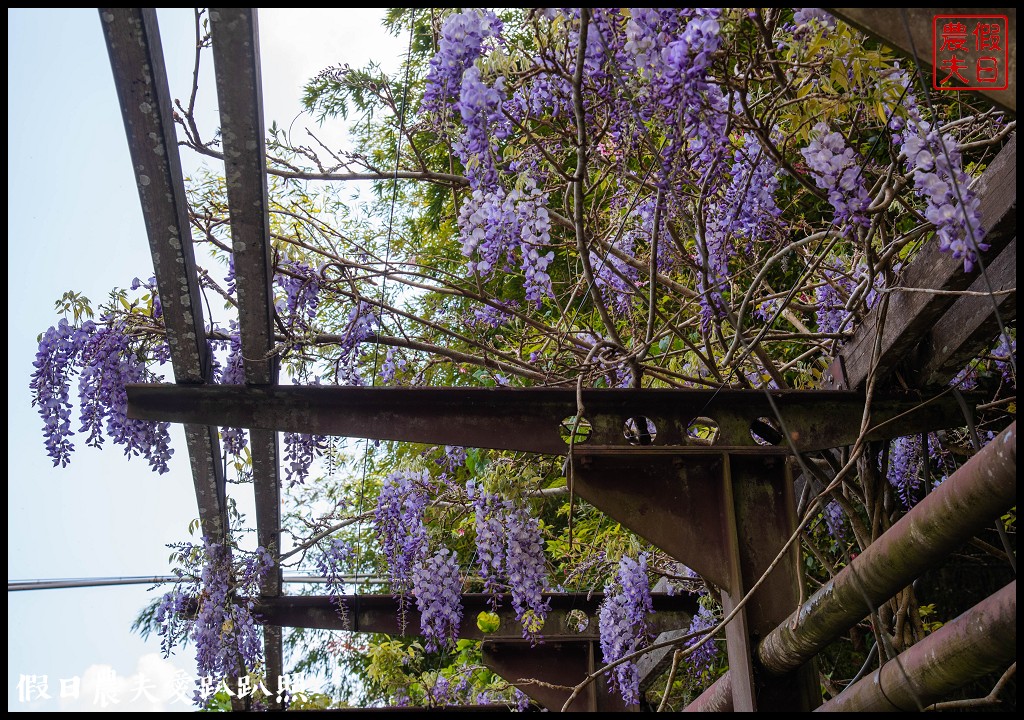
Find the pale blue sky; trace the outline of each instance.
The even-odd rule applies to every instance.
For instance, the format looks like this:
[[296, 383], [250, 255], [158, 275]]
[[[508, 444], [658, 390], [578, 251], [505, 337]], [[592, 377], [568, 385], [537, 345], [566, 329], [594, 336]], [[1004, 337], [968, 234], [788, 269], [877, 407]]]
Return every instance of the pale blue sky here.
[[[157, 477], [139, 457], [128, 462], [118, 447], [86, 448], [80, 437], [68, 468], [53, 468], [43, 446], [40, 418], [30, 406], [29, 382], [38, 334], [58, 320], [53, 304], [67, 289], [82, 292], [98, 305], [113, 286], [128, 287], [134, 277], [149, 278], [153, 269], [97, 10], [8, 10], [8, 390], [8, 579], [167, 574], [168, 543], [186, 539], [188, 522], [198, 514], [181, 429], [172, 428], [175, 451], [168, 474]], [[60, 710], [60, 678], [82, 677], [90, 666], [109, 664], [121, 678], [139, 673], [140, 658], [160, 651], [155, 638], [146, 643], [128, 630], [137, 612], [152, 597], [143, 586], [9, 593], [8, 710]], [[394, 69], [406, 42], [387, 36], [379, 27], [380, 9], [325, 14], [321, 11], [260, 11], [266, 120], [287, 127], [297, 112], [302, 83], [327, 65], [346, 62], [359, 67], [372, 58]], [[187, 97], [192, 69], [193, 23], [191, 10], [160, 10], [159, 19], [173, 97]], [[48, 675], [50, 700], [21, 703], [17, 693], [20, 675]], [[190, 650], [172, 657], [174, 666], [195, 673]], [[208, 74], [207, 108], [215, 111], [212, 74]], [[186, 174], [196, 160], [184, 154]], [[79, 707], [92, 709], [91, 694]]]

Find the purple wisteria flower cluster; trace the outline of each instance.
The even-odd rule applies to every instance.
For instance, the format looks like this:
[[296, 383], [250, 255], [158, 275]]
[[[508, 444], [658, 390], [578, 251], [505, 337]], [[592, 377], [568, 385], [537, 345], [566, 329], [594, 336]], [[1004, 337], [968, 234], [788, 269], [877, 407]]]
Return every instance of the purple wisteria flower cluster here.
[[715, 8], [645, 8], [634, 11], [626, 26], [625, 52], [633, 54], [633, 63], [637, 71], [648, 80], [647, 98], [642, 91], [637, 98], [637, 111], [645, 121], [658, 117], [669, 130], [661, 156], [661, 174], [657, 181], [664, 190], [674, 190], [688, 172], [700, 178], [711, 171], [724, 155], [728, 135], [726, 131], [727, 101], [719, 85], [708, 81], [709, 67], [721, 43], [719, 19], [722, 10]]
[[[594, 270], [595, 282], [606, 302], [617, 314], [624, 317], [628, 315], [641, 283], [639, 271], [635, 267], [611, 252], [599, 254], [591, 250], [589, 259]], [[638, 248], [644, 245], [649, 247], [653, 241], [656, 210], [656, 197], [648, 197], [627, 207], [624, 229], [611, 244], [629, 258], [635, 256]], [[658, 266], [663, 272], [674, 266], [678, 258], [673, 244], [665, 241], [670, 237], [666, 220], [666, 213], [662, 211], [658, 231], [659, 240]], [[619, 204], [629, 204], [633, 198], [621, 198]]]
[[70, 455], [74, 448], [69, 438], [74, 434], [71, 428], [70, 376], [78, 365], [83, 346], [96, 330], [96, 324], [88, 320], [78, 329], [63, 319], [55, 327], [51, 327], [41, 336], [30, 386], [33, 396], [33, 405], [38, 407], [44, 422], [43, 432], [48, 453], [55, 465], [66, 466], [70, 461]]
[[437, 53], [431, 60], [423, 102], [424, 111], [439, 112], [446, 104], [450, 104], [459, 95], [464, 73], [483, 52], [485, 40], [500, 34], [503, 24], [492, 11], [471, 10], [450, 15], [443, 25]]
[[350, 309], [347, 323], [338, 346], [338, 353], [335, 360], [336, 376], [338, 384], [357, 385], [363, 385], [364, 381], [359, 372], [357, 364], [359, 359], [361, 345], [373, 337], [380, 325], [380, 321], [371, 304], [364, 301], [359, 301]]
[[473, 309], [473, 314], [465, 319], [468, 326], [493, 329], [506, 324], [512, 319], [508, 312], [504, 308], [511, 310], [518, 308], [518, 304], [513, 300], [508, 300], [497, 304], [501, 307], [496, 307], [490, 304], [484, 304], [479, 307]]
[[989, 245], [984, 243], [985, 229], [981, 223], [980, 200], [971, 188], [971, 178], [963, 171], [959, 145], [952, 135], [943, 133], [930, 122], [923, 118], [916, 97], [911, 88], [911, 75], [898, 67], [889, 76], [895, 87], [904, 91], [902, 107], [905, 117], [894, 112], [889, 124], [894, 145], [904, 159], [906, 170], [912, 176], [916, 193], [926, 202], [924, 217], [935, 226], [940, 250], [952, 253], [954, 259], [963, 259], [965, 272], [971, 272], [980, 252], [988, 251]]
[[[815, 312], [818, 330], [827, 333], [837, 333], [848, 329], [854, 314], [847, 308], [850, 297], [856, 292], [859, 284], [868, 284], [867, 267], [862, 263], [852, 272], [845, 270], [838, 258], [832, 258], [823, 265], [822, 274], [824, 281], [815, 288]], [[873, 308], [880, 296], [880, 290], [884, 287], [885, 279], [882, 274], [875, 274], [873, 283], [863, 294], [864, 306], [869, 309]], [[894, 271], [899, 269], [898, 263], [893, 266]]]
[[421, 616], [421, 630], [425, 639], [425, 649], [429, 652], [454, 646], [463, 614], [461, 598], [462, 580], [457, 554], [443, 547], [416, 565], [413, 571], [412, 587]]
[[394, 348], [389, 347], [386, 352], [385, 358], [381, 364], [378, 374], [378, 379], [383, 383], [390, 383], [395, 377], [398, 372], [405, 371], [408, 367], [408, 362], [402, 357], [394, 352]]
[[88, 433], [87, 445], [100, 448], [108, 436], [115, 444], [125, 446], [125, 456], [144, 456], [156, 473], [168, 472], [167, 463], [172, 453], [167, 423], [141, 421], [128, 419], [126, 384], [146, 382], [152, 377], [138, 356], [125, 325], [104, 317], [107, 326], [87, 321], [78, 329], [64, 319], [41, 335], [30, 385], [34, 401], [44, 422], [43, 432], [48, 453], [55, 465], [67, 466], [74, 448], [70, 440], [74, 433], [71, 427], [70, 379], [73, 374], [79, 374], [78, 387], [81, 425], [79, 432]]
[[345, 584], [344, 571], [352, 559], [354, 554], [351, 545], [344, 540], [335, 538], [315, 558], [316, 571], [327, 580], [324, 588], [338, 616], [347, 627], [349, 622], [347, 609], [340, 597], [345, 594]]
[[547, 211], [547, 195], [537, 187], [537, 181], [524, 166], [500, 169], [495, 157], [498, 142], [510, 135], [513, 126], [502, 110], [507, 101], [504, 77], [499, 75], [489, 82], [475, 61], [484, 55], [488, 37], [500, 44], [501, 22], [491, 11], [469, 10], [451, 15], [445, 20], [438, 52], [432, 60], [423, 107], [427, 112], [436, 113], [450, 105], [456, 110], [464, 130], [453, 146], [465, 169], [472, 193], [459, 212], [458, 221], [463, 254], [470, 260], [469, 270], [485, 279], [504, 266], [503, 261], [511, 266], [518, 264], [522, 269], [527, 300], [539, 306], [544, 298], [552, 295], [551, 280], [547, 270], [554, 257], [553, 251], [549, 250], [551, 222]]
[[305, 433], [291, 433], [287, 432], [283, 434], [284, 456], [284, 466], [286, 474], [286, 478], [292, 486], [305, 483], [312, 465], [315, 460], [325, 454], [329, 447], [327, 436]]
[[443, 453], [435, 462], [443, 469], [439, 479], [443, 482], [449, 482], [460, 468], [464, 467], [467, 459], [466, 447], [458, 446], [453, 446], [447, 445], [442, 447]]
[[846, 534], [844, 519], [844, 514], [842, 508], [838, 502], [834, 500], [825, 505], [823, 516], [828, 531], [832, 538], [841, 542], [845, 540]]
[[820, 122], [814, 126], [812, 139], [808, 146], [801, 151], [816, 185], [828, 194], [828, 199], [834, 210], [834, 224], [841, 227], [848, 222], [866, 227], [869, 223], [866, 212], [871, 202], [866, 185], [866, 177], [862, 171], [860, 158], [854, 150], [848, 146], [842, 133], [831, 131], [826, 123]]
[[[175, 545], [178, 555], [185, 560], [186, 567], [178, 584], [159, 601], [155, 615], [165, 658], [173, 647], [189, 637], [195, 645], [198, 675], [212, 681], [213, 687], [222, 679], [238, 676], [241, 663], [244, 672], [255, 672], [263, 664], [263, 647], [260, 630], [253, 614], [260, 584], [273, 567], [271, 555], [262, 546], [251, 552], [232, 554], [228, 546], [205, 539], [202, 549], [186, 544]], [[197, 690], [196, 702], [201, 705], [204, 699]]]
[[491, 595], [491, 606], [496, 609], [499, 601], [498, 595], [507, 587], [511, 595], [512, 604], [522, 628], [523, 638], [535, 640], [549, 612], [550, 603], [542, 597], [550, 587], [540, 522], [530, 512], [528, 506], [517, 507], [510, 501], [483, 489], [472, 479], [466, 486], [467, 495], [474, 509], [478, 572], [484, 583], [485, 592]]
[[702, 326], [707, 331], [713, 319], [721, 317], [724, 303], [720, 293], [725, 292], [730, 275], [728, 263], [737, 253], [737, 241], [746, 240], [745, 252], [749, 254], [757, 242], [765, 241], [776, 231], [775, 224], [781, 214], [774, 197], [779, 183], [780, 169], [753, 133], [744, 133], [742, 145], [735, 150], [728, 175], [729, 181], [714, 203], [709, 204], [704, 236], [705, 265], [709, 287], [705, 288], [702, 276], [698, 283], [702, 313]]
[[[600, 642], [603, 661], [607, 663], [614, 662], [639, 649], [649, 641], [647, 634], [647, 616], [653, 609], [647, 573], [647, 555], [643, 554], [636, 560], [624, 555], [620, 560], [615, 580], [604, 587], [605, 597], [600, 607], [599, 616]], [[615, 667], [613, 672], [608, 676], [609, 687], [618, 692], [626, 703], [634, 705], [639, 703], [639, 673], [635, 661], [627, 661]]]
[[512, 598], [512, 604], [522, 628], [524, 638], [534, 640], [542, 627], [550, 608], [550, 602], [543, 599], [542, 593], [550, 587], [542, 540], [539, 520], [531, 515], [527, 507], [519, 507], [511, 510], [505, 517], [506, 541], [505, 556], [506, 572]]
[[904, 505], [908, 509], [912, 508], [919, 499], [916, 495], [920, 488], [922, 460], [920, 442], [920, 437], [914, 436], [905, 436], [894, 439], [890, 447], [887, 478], [896, 491]]
[[551, 278], [547, 271], [554, 258], [554, 251], [545, 249], [550, 245], [551, 222], [547, 208], [547, 195], [539, 190], [534, 179], [526, 176], [521, 187], [507, 191], [499, 186], [489, 190], [475, 189], [459, 211], [459, 224], [463, 255], [473, 259], [468, 264], [469, 270], [485, 279], [491, 277], [497, 270], [511, 266], [518, 254], [523, 274], [527, 300], [539, 306], [543, 298], [551, 295]]
[[[227, 347], [228, 353], [223, 367], [215, 362], [214, 380], [222, 384], [243, 385], [245, 380], [244, 362], [241, 345], [240, 331], [237, 321], [232, 320], [229, 327], [227, 341], [218, 341], [223, 345]], [[239, 457], [248, 444], [248, 432], [241, 428], [223, 427], [221, 431], [221, 437], [225, 453], [231, 456]]]
[[800, 8], [795, 10], [793, 18], [793, 23], [798, 29], [808, 25], [813, 22], [819, 23], [825, 27], [833, 29], [836, 25], [836, 18], [823, 9], [819, 8]]
[[[706, 642], [689, 656], [689, 661], [696, 671], [701, 674], [711, 671], [718, 653], [718, 649], [713, 639]], [[690, 633], [704, 632], [714, 627], [718, 621], [714, 613], [705, 602], [700, 602], [698, 612], [692, 619], [688, 631]], [[688, 641], [687, 646], [691, 647], [704, 638], [697, 636]]]
[[431, 481], [427, 471], [399, 471], [385, 478], [379, 497], [375, 514], [375, 528], [381, 540], [388, 567], [387, 574], [393, 590], [400, 597], [400, 615], [404, 619], [405, 605], [410, 590], [415, 599], [421, 618], [421, 631], [426, 640], [427, 652], [448, 648], [454, 645], [463, 614], [462, 595], [463, 580], [457, 554], [443, 546], [431, 554], [424, 517]]
[[484, 591], [490, 594], [492, 608], [497, 609], [498, 597], [503, 587], [502, 579], [506, 561], [506, 544], [505, 517], [511, 509], [511, 503], [492, 493], [488, 493], [477, 487], [475, 482], [469, 481], [466, 487], [468, 496], [474, 508], [478, 568], [480, 575], [484, 582]]
[[300, 262], [287, 261], [282, 263], [281, 270], [275, 277], [276, 282], [284, 292], [284, 298], [276, 302], [276, 309], [279, 317], [286, 328], [291, 332], [306, 333], [312, 330], [320, 302], [320, 278], [318, 272], [307, 264]]
[[426, 554], [428, 546], [428, 536], [424, 518], [424, 513], [428, 500], [427, 490], [430, 486], [430, 475], [424, 471], [401, 470], [390, 474], [384, 479], [375, 510], [374, 524], [377, 535], [381, 540], [384, 556], [387, 563], [387, 575], [394, 593], [404, 599], [411, 588], [414, 568]]

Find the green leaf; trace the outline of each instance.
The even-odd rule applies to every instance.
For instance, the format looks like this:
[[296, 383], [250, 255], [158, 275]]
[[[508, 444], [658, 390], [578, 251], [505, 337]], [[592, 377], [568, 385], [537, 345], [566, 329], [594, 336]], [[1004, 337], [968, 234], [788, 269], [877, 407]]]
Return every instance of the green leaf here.
[[500, 618], [496, 613], [489, 611], [483, 611], [478, 614], [476, 622], [477, 628], [486, 635], [497, 631], [500, 626]]

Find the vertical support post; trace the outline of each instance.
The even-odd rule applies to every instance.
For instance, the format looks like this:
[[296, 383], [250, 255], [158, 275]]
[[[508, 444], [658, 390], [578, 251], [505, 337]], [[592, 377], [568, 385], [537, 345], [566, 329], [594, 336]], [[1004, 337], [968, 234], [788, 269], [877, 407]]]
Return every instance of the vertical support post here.
[[[732, 690], [733, 709], [742, 712], [753, 712], [757, 710], [750, 632], [747, 620], [747, 607], [742, 607], [725, 629], [730, 671], [733, 675]], [[742, 565], [734, 490], [730, 458], [729, 454], [723, 454], [721, 468], [722, 495], [724, 499], [722, 521], [725, 525], [726, 555], [728, 559], [729, 587], [722, 590], [723, 613], [727, 616], [733, 612], [744, 595], [746, 586]]]
[[[768, 570], [794, 530], [796, 522], [792, 482], [786, 454], [776, 447], [756, 448], [733, 446], [709, 453], [705, 448], [693, 449], [608, 452], [592, 448], [578, 448], [575, 489], [582, 498], [704, 576], [721, 589], [725, 613], [729, 613]], [[799, 601], [799, 548], [793, 547], [762, 583], [726, 629], [732, 702], [736, 711], [809, 711], [820, 703], [814, 670], [810, 665], [782, 678], [771, 678], [762, 671], [753, 649], [793, 611]]]
[[[728, 455], [725, 463], [726, 479], [730, 484], [740, 568], [742, 592], [723, 593], [723, 598], [738, 598], [750, 590], [769, 569], [795, 528], [796, 522], [792, 474], [785, 458], [778, 455], [737, 454]], [[799, 583], [803, 582], [799, 569], [799, 549], [795, 544], [771, 571], [744, 608], [745, 638], [741, 646], [734, 652], [731, 637], [729, 653], [731, 671], [746, 664], [734, 664], [733, 657], [740, 652], [751, 654], [744, 659], [752, 668], [756, 709], [764, 711], [810, 711], [821, 702], [813, 666], [809, 665], [784, 678], [770, 678], [761, 671], [752, 653], [757, 644], [790, 614], [799, 601]], [[737, 674], [732, 679], [734, 708], [738, 711], [747, 709], [739, 704], [745, 700], [746, 688], [737, 691], [737, 682], [744, 676]]]

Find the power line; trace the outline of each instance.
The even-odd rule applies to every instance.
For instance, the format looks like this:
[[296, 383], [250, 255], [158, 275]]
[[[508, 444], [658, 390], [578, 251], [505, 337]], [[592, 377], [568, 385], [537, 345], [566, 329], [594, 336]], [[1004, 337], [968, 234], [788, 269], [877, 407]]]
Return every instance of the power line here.
[[[82, 578], [60, 578], [25, 580], [12, 580], [8, 582], [8, 592], [50, 589], [66, 589], [96, 587], [130, 585], [155, 585], [179, 582], [182, 578], [176, 575], [163, 575], [159, 576], [133, 576]], [[326, 584], [333, 579], [318, 575], [285, 574], [282, 582], [297, 584]], [[353, 574], [341, 576], [343, 582], [367, 581], [384, 581], [376, 574]]]

